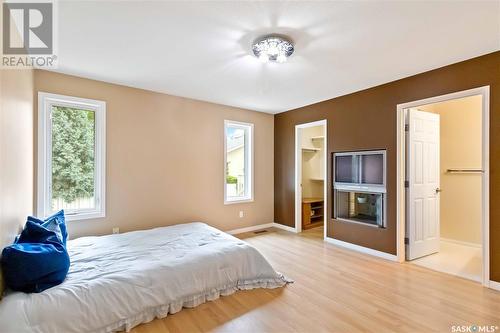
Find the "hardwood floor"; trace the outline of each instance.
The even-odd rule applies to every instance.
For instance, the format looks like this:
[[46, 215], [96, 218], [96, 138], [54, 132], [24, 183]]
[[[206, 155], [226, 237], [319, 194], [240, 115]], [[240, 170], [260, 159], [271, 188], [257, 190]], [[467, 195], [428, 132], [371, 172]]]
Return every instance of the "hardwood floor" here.
[[242, 291], [192, 309], [186, 309], [162, 319], [138, 326], [131, 332], [138, 333], [182, 332], [390, 332], [452, 332], [452, 325], [475, 325], [500, 326], [500, 292], [485, 288], [478, 283], [433, 271], [411, 264], [400, 264], [345, 250], [323, 242], [321, 227], [296, 235], [285, 231], [270, 229], [267, 233], [238, 235], [260, 250], [277, 270], [294, 279], [295, 283], [279, 289]]

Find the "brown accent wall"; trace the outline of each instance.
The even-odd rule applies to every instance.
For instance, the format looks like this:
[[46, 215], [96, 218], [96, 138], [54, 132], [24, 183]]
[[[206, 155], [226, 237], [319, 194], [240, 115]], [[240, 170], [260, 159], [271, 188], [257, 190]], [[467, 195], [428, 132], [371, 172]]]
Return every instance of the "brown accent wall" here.
[[[273, 115], [204, 102], [67, 75], [41, 70], [35, 70], [35, 94], [40, 91], [106, 101], [107, 108], [106, 133], [107, 138], [106, 193], [106, 217], [101, 219], [74, 221], [68, 223], [70, 238], [88, 235], [109, 234], [116, 225], [121, 232], [195, 221], [202, 221], [225, 231], [273, 222]], [[223, 192], [224, 171], [223, 152], [224, 119], [254, 123], [254, 202], [224, 205]], [[244, 218], [239, 218], [239, 211], [244, 211]]]
[[[396, 131], [396, 105], [403, 103], [483, 86], [490, 85], [490, 275], [492, 280], [500, 281], [500, 204], [500, 117], [500, 51], [482, 56], [403, 79], [294, 110], [275, 115], [275, 175], [274, 179], [275, 193], [275, 222], [289, 226], [294, 226], [294, 126], [299, 124], [324, 119], [328, 119], [328, 153], [343, 151], [370, 149], [387, 149], [387, 229], [378, 229], [332, 220], [328, 223], [329, 235], [334, 238], [396, 255]], [[328, 189], [327, 208], [328, 216], [332, 216], [331, 158], [328, 162]]]

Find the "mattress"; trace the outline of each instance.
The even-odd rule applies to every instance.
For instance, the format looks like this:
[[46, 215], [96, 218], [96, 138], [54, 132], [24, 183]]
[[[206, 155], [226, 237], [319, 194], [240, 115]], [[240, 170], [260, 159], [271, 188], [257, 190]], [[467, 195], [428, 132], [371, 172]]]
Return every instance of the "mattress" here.
[[178, 312], [184, 307], [194, 307], [200, 304], [244, 289], [281, 287], [291, 281], [276, 271], [256, 249], [247, 243], [203, 223], [191, 223], [114, 235], [81, 238], [69, 241], [67, 245], [71, 260], [71, 266], [67, 278], [62, 284], [37, 294], [10, 292], [0, 303], [0, 332], [6, 333], [39, 332], [110, 332], [130, 329], [137, 325]]

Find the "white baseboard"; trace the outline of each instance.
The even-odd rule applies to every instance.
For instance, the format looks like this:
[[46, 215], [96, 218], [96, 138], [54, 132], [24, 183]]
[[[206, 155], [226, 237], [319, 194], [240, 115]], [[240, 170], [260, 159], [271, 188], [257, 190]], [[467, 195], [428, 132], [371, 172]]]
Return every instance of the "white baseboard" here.
[[253, 231], [260, 230], [272, 227], [274, 226], [274, 223], [269, 223], [265, 224], [262, 224], [248, 227], [236, 229], [228, 231], [225, 232], [232, 235], [234, 235], [239, 234], [247, 232], [251, 232]]
[[226, 231], [226, 233], [233, 235], [249, 232], [265, 229], [273, 227], [287, 231], [295, 233], [297, 233], [296, 229], [295, 228], [276, 223], [265, 223], [267, 224], [262, 224], [253, 226]]
[[297, 233], [297, 230], [295, 228], [288, 226], [277, 223], [273, 223], [273, 227], [287, 231], [295, 233]]
[[325, 242], [327, 242], [337, 246], [356, 251], [362, 253], [367, 254], [388, 260], [398, 262], [398, 259], [396, 255], [391, 254], [383, 252], [369, 248], [346, 242], [328, 237], [325, 237]]
[[488, 287], [492, 289], [500, 291], [500, 282], [498, 282], [490, 280], [489, 283]]
[[482, 245], [480, 244], [469, 242], [460, 241], [458, 240], [441, 237], [440, 240], [443, 241], [460, 245], [462, 245], [477, 248], [482, 248]]

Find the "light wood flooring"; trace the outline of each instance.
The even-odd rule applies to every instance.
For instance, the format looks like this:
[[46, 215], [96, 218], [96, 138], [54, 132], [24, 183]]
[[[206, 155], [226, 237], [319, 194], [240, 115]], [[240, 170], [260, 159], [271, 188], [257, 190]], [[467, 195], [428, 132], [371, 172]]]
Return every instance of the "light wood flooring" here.
[[439, 252], [411, 261], [412, 264], [416, 264], [430, 269], [458, 276], [479, 282], [482, 282], [482, 251], [481, 247], [477, 247], [441, 240]]
[[184, 309], [178, 313], [137, 327], [131, 332], [138, 333], [185, 332], [402, 332], [452, 332], [452, 325], [477, 325], [500, 326], [500, 292], [485, 288], [478, 283], [431, 270], [411, 264], [400, 264], [345, 250], [322, 241], [322, 227], [297, 234], [273, 229], [261, 234], [245, 234], [240, 236], [260, 250], [276, 269], [296, 281], [283, 288], [269, 290], [265, 289], [238, 292], [192, 309]]

